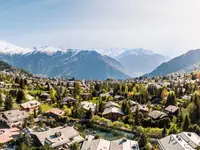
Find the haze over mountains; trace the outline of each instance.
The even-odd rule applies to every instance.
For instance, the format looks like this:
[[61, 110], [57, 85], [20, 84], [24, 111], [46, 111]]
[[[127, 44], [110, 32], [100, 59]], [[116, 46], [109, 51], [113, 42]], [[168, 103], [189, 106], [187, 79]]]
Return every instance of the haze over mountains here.
[[199, 72], [200, 68], [200, 49], [195, 49], [197, 50], [191, 50], [184, 54], [173, 59], [168, 62], [166, 62], [157, 67], [155, 70], [148, 74], [146, 75], [149, 76], [163, 76], [171, 73], [182, 72], [192, 72], [198, 70]]
[[43, 76], [56, 77], [73, 77], [81, 79], [103, 79], [112, 78], [121, 79], [138, 76], [151, 71], [159, 65], [164, 62], [168, 60], [168, 58], [159, 54], [155, 54], [151, 51], [142, 49], [115, 49], [101, 50], [99, 49], [95, 50], [73, 49], [57, 48], [50, 46], [44, 46], [39, 48], [35, 47], [31, 48], [24, 48], [10, 44], [4, 41], [0, 41], [0, 59], [9, 63], [10, 64], [19, 68], [22, 68], [34, 74], [38, 74]]

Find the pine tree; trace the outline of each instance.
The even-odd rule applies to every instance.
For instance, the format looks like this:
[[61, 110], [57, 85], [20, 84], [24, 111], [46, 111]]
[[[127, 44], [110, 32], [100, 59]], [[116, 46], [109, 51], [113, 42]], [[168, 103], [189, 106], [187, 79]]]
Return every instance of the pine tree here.
[[137, 104], [135, 114], [135, 124], [136, 126], [140, 125], [139, 112], [139, 108]]
[[168, 96], [167, 99], [166, 103], [166, 107], [170, 105], [176, 105], [176, 98], [175, 93], [171, 91]]
[[3, 99], [1, 91], [0, 94], [0, 109], [3, 105]]
[[148, 141], [148, 140], [145, 134], [143, 132], [138, 141], [139, 146], [141, 149], [145, 147], [147, 145]]
[[188, 115], [186, 113], [185, 117], [182, 127], [183, 131], [187, 131], [190, 125], [190, 119]]
[[25, 86], [24, 79], [21, 79], [20, 82], [20, 88], [23, 89], [24, 89]]
[[18, 104], [21, 104], [24, 99], [25, 101], [25, 95], [23, 91], [24, 90], [18, 90], [17, 94], [16, 101]]
[[6, 97], [5, 104], [4, 108], [5, 106], [5, 110], [11, 110], [12, 109], [12, 105], [13, 101], [11, 95], [9, 93]]
[[80, 96], [81, 90], [80, 82], [75, 82], [74, 85], [74, 98], [76, 98], [76, 96]]
[[53, 87], [52, 87], [50, 91], [50, 96], [53, 104], [55, 102], [56, 94], [56, 92]]
[[162, 131], [162, 135], [164, 138], [167, 134], [167, 130], [165, 125]]
[[100, 102], [98, 108], [98, 112], [103, 113], [103, 112], [105, 109], [105, 104], [102, 102]]
[[92, 109], [90, 108], [86, 113], [86, 114], [85, 118], [88, 119], [92, 119], [93, 115]]
[[20, 84], [20, 80], [19, 77], [16, 77], [15, 79], [15, 83], [18, 84]]
[[37, 118], [37, 109], [34, 109], [34, 118]]

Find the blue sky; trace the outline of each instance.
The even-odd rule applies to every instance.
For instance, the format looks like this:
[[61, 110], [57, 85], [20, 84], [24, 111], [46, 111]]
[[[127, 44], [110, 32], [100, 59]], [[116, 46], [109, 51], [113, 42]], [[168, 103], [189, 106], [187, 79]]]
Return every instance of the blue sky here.
[[200, 34], [200, 16], [200, 0], [140, 0], [0, 0], [0, 39], [23, 47], [28, 47], [50, 45], [57, 47], [62, 46], [69, 48], [137, 48], [139, 47], [151, 50], [155, 52], [170, 56], [175, 56], [183, 53], [190, 49], [200, 48], [199, 36]]

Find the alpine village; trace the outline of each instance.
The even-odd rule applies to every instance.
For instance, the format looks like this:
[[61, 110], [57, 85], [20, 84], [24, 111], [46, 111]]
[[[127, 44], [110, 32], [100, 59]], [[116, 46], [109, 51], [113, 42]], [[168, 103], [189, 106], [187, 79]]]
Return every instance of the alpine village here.
[[65, 78], [50, 78], [40, 77], [27, 72], [22, 69], [18, 69], [7, 64], [1, 61], [0, 86], [0, 149], [33, 150], [132, 150], [192, 150], [199, 149], [200, 143], [200, 82], [200, 73], [196, 71], [192, 73], [176, 73], [165, 76], [149, 77], [142, 76], [142, 77], [119, 80], [111, 78], [104, 80], [77, 80], [74, 78], [69, 79]]

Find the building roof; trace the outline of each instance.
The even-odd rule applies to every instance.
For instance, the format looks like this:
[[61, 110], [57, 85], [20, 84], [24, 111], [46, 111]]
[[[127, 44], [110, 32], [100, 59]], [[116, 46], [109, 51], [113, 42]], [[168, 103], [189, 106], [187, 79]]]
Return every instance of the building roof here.
[[199, 144], [200, 146], [200, 138], [196, 133], [190, 132], [182, 132], [178, 134], [180, 136], [192, 146], [190, 147], [196, 148]]
[[136, 141], [134, 141], [126, 139], [121, 139], [112, 141], [108, 141], [103, 139], [97, 139], [95, 140], [85, 141], [82, 146], [81, 150], [139, 150], [138, 142]]
[[88, 110], [91, 108], [91, 109], [94, 113], [96, 106], [94, 103], [86, 101], [84, 101], [80, 103], [81, 107], [83, 107], [83, 109]]
[[77, 100], [71, 97], [64, 97], [63, 99], [63, 103], [70, 101], [77, 101]]
[[5, 111], [0, 113], [5, 115], [4, 116], [8, 119], [7, 120], [12, 122], [21, 120], [22, 119], [28, 118], [29, 116], [29, 114], [25, 111], [21, 110], [23, 111], [19, 110], [8, 110], [10, 111]]
[[52, 113], [58, 116], [62, 116], [66, 113], [64, 111], [57, 108], [53, 108], [49, 110], [44, 113]]
[[162, 118], [166, 116], [167, 116], [167, 114], [163, 112], [156, 110], [154, 110], [147, 115], [154, 119]]
[[104, 115], [112, 113], [115, 113], [123, 115], [125, 114], [121, 111], [122, 110], [116, 107], [108, 107], [110, 108], [106, 108], [102, 114]]
[[105, 106], [106, 108], [114, 106], [115, 107], [119, 107], [119, 104], [116, 103], [112, 101], [108, 101], [110, 102], [107, 102]]
[[182, 132], [178, 134], [177, 135], [173, 134], [163, 138], [159, 140], [158, 141], [159, 145], [161, 150], [172, 150], [170, 149], [179, 150], [195, 150], [198, 145], [199, 147], [200, 143], [200, 137], [196, 134], [192, 132]]
[[166, 111], [173, 113], [177, 111], [179, 108], [179, 107], [172, 105], [170, 105], [166, 107], [165, 110]]
[[10, 141], [14, 138], [16, 138], [16, 135], [17, 137], [20, 133], [20, 129], [16, 128], [11, 128], [7, 129], [0, 129], [0, 143], [6, 143]]
[[82, 142], [84, 140], [79, 134], [73, 127], [69, 127], [62, 126], [55, 128], [47, 130], [49, 131], [39, 132], [33, 132], [30, 134], [36, 135], [42, 146], [43, 145], [47, 144], [50, 145], [52, 147], [57, 147], [62, 145], [67, 144], [67, 147], [68, 146], [76, 142]]
[[40, 105], [42, 104], [36, 100], [31, 100], [33, 101], [29, 101], [21, 104], [20, 106], [24, 108], [25, 109], [30, 108], [28, 109], [33, 108]]
[[[141, 111], [148, 112], [149, 110], [150, 109], [146, 106], [148, 105], [142, 105], [138, 104], [138, 108], [140, 112]], [[137, 106], [133, 106], [131, 109], [132, 112], [136, 112], [136, 110]]]
[[95, 139], [97, 140], [85, 141], [83, 144], [81, 150], [109, 150], [110, 144], [110, 142], [106, 140], [102, 139]]

